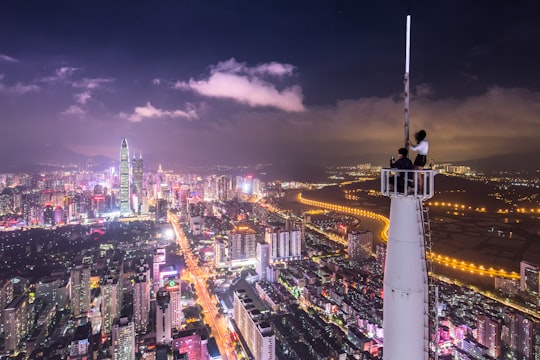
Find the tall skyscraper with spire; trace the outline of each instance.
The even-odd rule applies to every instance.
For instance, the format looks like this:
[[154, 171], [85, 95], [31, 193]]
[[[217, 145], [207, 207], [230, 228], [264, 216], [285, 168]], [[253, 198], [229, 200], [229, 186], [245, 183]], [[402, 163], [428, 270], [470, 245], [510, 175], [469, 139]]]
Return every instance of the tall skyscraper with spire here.
[[130, 204], [130, 177], [129, 154], [127, 140], [124, 138], [122, 142], [120, 154], [120, 167], [119, 171], [120, 175], [120, 213], [123, 215], [131, 213]]
[[136, 213], [140, 213], [143, 197], [143, 163], [142, 154], [139, 154], [138, 158], [134, 156], [132, 159], [132, 177], [133, 189], [136, 195], [137, 200], [133, 205], [133, 209]]

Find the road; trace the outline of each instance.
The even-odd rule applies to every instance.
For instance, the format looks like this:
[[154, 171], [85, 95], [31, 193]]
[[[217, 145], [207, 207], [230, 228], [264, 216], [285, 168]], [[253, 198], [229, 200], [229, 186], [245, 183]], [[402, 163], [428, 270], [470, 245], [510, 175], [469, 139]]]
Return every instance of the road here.
[[[520, 275], [515, 272], [510, 272], [503, 269], [495, 269], [488, 265], [476, 264], [449, 257], [441, 254], [431, 253], [425, 255], [435, 263], [463, 271], [475, 275], [482, 276], [501, 277], [511, 279], [519, 279]], [[389, 219], [382, 215], [365, 210], [343, 205], [317, 201], [304, 198], [301, 193], [298, 196], [298, 201], [304, 204], [356, 216], [363, 217], [380, 221], [383, 225], [379, 235], [383, 241], [387, 241], [388, 237], [389, 223], [390, 225]]]
[[210, 326], [223, 359], [232, 360], [236, 360], [234, 349], [230, 344], [228, 333], [228, 326], [226, 316], [221, 316], [216, 309], [216, 300], [214, 296], [210, 294], [205, 282], [208, 277], [208, 273], [204, 272], [198, 265], [191, 251], [188, 240], [179, 224], [178, 218], [177, 214], [169, 213], [169, 219], [175, 233], [177, 242], [184, 257], [188, 271], [193, 281], [198, 299], [197, 301], [202, 308], [206, 323]]

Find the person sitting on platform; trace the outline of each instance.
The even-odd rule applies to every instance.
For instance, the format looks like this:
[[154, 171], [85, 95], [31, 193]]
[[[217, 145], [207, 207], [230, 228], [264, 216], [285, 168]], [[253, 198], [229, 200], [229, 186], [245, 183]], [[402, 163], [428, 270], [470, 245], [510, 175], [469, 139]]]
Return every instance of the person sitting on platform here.
[[[390, 163], [390, 167], [400, 170], [413, 170], [414, 167], [412, 161], [408, 157], [408, 150], [405, 148], [400, 148], [398, 151], [398, 159], [394, 161], [394, 157], [391, 158]], [[411, 181], [411, 174], [407, 174], [403, 171], [397, 173], [397, 192], [404, 193], [405, 191], [405, 183]], [[394, 185], [396, 177], [394, 176], [389, 179], [389, 184]]]

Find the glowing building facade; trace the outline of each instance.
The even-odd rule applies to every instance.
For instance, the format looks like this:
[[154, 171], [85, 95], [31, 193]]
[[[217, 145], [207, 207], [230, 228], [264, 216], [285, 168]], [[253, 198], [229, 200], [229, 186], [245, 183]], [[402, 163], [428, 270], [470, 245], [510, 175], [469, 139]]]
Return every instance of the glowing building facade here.
[[112, 360], [135, 360], [135, 337], [134, 324], [127, 317], [123, 317], [116, 320], [113, 326], [112, 333]]
[[87, 313], [90, 307], [91, 294], [90, 291], [90, 282], [91, 272], [89, 266], [77, 266], [72, 270], [71, 275], [71, 307], [74, 317], [76, 318]]
[[160, 288], [157, 294], [156, 301], [156, 342], [159, 344], [164, 344], [169, 345], [172, 340], [172, 320], [170, 299], [170, 295], [166, 288]]
[[123, 139], [121, 146], [120, 157], [120, 167], [119, 171], [120, 179], [120, 213], [123, 215], [130, 214], [131, 210], [130, 205], [130, 175], [129, 154], [127, 140]]

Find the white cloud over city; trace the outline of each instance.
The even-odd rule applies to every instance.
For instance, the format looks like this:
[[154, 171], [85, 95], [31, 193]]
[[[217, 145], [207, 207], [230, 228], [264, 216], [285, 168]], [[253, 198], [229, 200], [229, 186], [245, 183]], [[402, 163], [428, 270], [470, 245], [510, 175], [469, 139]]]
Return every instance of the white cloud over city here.
[[190, 106], [185, 110], [165, 110], [154, 107], [150, 102], [147, 102], [145, 106], [139, 106], [134, 108], [133, 112], [129, 114], [125, 113], [120, 113], [119, 117], [126, 119], [133, 122], [140, 122], [146, 119], [169, 118], [178, 118], [189, 119], [189, 120], [197, 118], [197, 113], [195, 108]]
[[303, 96], [301, 87], [297, 85], [287, 86], [281, 89], [268, 78], [274, 76], [281, 77], [292, 74], [294, 68], [292, 65], [273, 62], [250, 67], [243, 63], [239, 63], [234, 58], [211, 66], [209, 77], [201, 80], [177, 81], [173, 88], [185, 90], [191, 90], [203, 96], [228, 99], [254, 107], [271, 107], [289, 112], [300, 112], [305, 110], [303, 103]]

